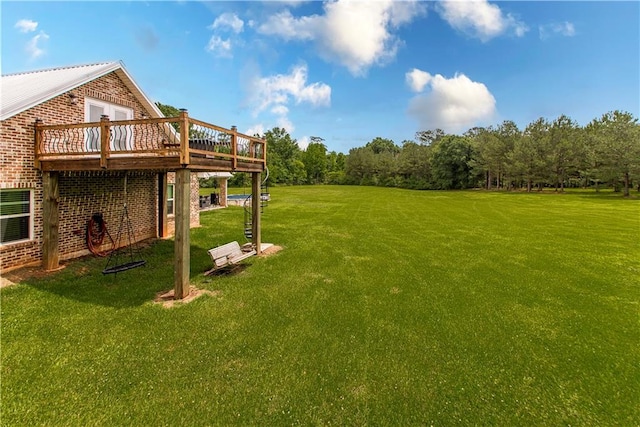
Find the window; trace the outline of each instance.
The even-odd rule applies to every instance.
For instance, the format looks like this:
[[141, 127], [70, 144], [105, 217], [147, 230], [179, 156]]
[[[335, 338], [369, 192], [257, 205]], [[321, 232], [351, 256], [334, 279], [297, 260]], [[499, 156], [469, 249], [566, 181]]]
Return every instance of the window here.
[[167, 187], [167, 214], [170, 215], [174, 215], [174, 184], [168, 184]]
[[[89, 98], [85, 98], [85, 122], [100, 122], [101, 115], [108, 115], [111, 121], [129, 120], [133, 120], [133, 110], [129, 108]], [[125, 150], [132, 150], [133, 130], [133, 126], [112, 126], [111, 130], [110, 145], [110, 149], [114, 151]], [[87, 129], [86, 134], [86, 146], [88, 151], [100, 151], [100, 128], [96, 129]]]
[[33, 190], [0, 190], [0, 244], [14, 243], [31, 240], [33, 232]]

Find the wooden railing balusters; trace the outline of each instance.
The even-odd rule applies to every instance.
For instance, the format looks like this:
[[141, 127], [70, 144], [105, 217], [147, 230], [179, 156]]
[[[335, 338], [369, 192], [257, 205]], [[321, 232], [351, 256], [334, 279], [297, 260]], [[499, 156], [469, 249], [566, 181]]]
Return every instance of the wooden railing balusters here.
[[79, 170], [86, 166], [89, 170], [114, 168], [147, 166], [146, 161], [161, 168], [189, 168], [234, 171], [253, 171], [266, 166], [266, 139], [240, 133], [235, 126], [229, 129], [190, 118], [186, 109], [177, 117], [111, 121], [108, 116], [101, 117], [100, 122], [45, 125], [40, 121], [34, 122], [34, 164], [37, 168], [49, 170], [54, 167], [64, 170]]

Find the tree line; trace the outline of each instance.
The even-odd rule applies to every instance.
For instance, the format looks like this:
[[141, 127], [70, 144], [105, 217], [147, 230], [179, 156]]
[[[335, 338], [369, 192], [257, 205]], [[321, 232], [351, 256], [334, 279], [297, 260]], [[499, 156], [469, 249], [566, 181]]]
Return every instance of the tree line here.
[[[471, 128], [462, 134], [449, 134], [440, 129], [418, 131], [414, 140], [405, 140], [399, 146], [390, 139], [377, 137], [361, 147], [352, 148], [347, 155], [328, 150], [321, 137], [311, 137], [308, 146], [303, 150], [284, 128], [275, 127], [261, 136], [267, 139], [267, 162], [270, 185], [334, 184], [385, 186], [415, 189], [460, 189], [475, 188], [535, 191], [551, 186], [561, 192], [567, 187], [591, 187], [597, 190], [603, 186], [611, 187], [627, 196], [634, 185], [640, 190], [640, 123], [631, 113], [615, 110], [604, 114], [582, 127], [568, 116], [562, 115], [551, 121], [541, 117], [520, 130], [513, 121], [507, 120], [496, 126]], [[235, 174], [229, 185], [247, 186], [245, 174]]]
[[471, 128], [462, 135], [446, 133], [439, 129], [416, 132], [415, 140], [404, 140], [400, 146], [389, 139], [377, 137], [362, 147], [352, 148], [346, 156], [341, 153], [328, 152], [321, 138], [312, 138], [306, 150], [302, 151], [284, 129], [275, 128], [266, 133], [268, 148], [268, 162], [273, 184], [315, 184], [319, 183], [384, 186], [417, 189], [464, 189], [468, 188], [540, 190], [546, 187], [553, 187], [560, 191], [567, 187], [590, 187], [598, 189], [608, 185], [628, 196], [634, 182], [640, 192], [640, 126], [637, 118], [627, 112], [611, 111], [585, 125], [581, 126], [564, 114], [552, 121], [540, 117], [521, 130], [513, 121], [507, 120], [496, 126]]

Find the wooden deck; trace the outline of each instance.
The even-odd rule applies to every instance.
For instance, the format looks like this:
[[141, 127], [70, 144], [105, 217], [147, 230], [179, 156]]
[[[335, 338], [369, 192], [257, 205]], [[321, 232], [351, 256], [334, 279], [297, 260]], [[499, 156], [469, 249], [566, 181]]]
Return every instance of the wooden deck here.
[[[114, 121], [103, 115], [101, 122], [54, 125], [48, 125], [36, 120], [34, 154], [35, 166], [43, 172], [43, 256], [42, 265], [45, 270], [55, 270], [59, 265], [59, 172], [71, 171], [126, 170], [157, 170], [166, 184], [166, 171], [175, 171], [175, 217], [174, 294], [177, 299], [185, 298], [190, 291], [190, 217], [191, 171], [205, 171], [250, 172], [252, 176], [252, 243], [259, 255], [261, 250], [260, 207], [260, 194], [261, 172], [266, 169], [266, 140], [238, 133], [235, 128], [227, 129], [190, 118], [185, 110], [181, 110], [180, 117]], [[162, 217], [166, 219], [166, 197], [161, 202]]]
[[99, 122], [56, 125], [46, 125], [39, 121], [35, 125], [35, 166], [43, 171], [149, 170], [173, 171], [181, 169], [188, 169], [197, 171], [260, 172], [266, 168], [266, 140], [239, 133], [235, 128], [227, 129], [191, 118], [184, 110], [179, 117], [145, 119], [121, 121], [110, 121], [106, 116]]

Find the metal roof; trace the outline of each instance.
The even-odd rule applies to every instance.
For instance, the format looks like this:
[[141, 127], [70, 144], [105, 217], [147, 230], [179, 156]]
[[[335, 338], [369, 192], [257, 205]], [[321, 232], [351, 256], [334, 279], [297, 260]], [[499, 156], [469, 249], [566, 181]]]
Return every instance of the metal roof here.
[[150, 113], [151, 117], [164, 117], [157, 107], [142, 91], [125, 69], [122, 61], [114, 61], [92, 64], [88, 64], [11, 74], [1, 76], [0, 95], [0, 120], [4, 120], [84, 84], [115, 71], [131, 91]]

